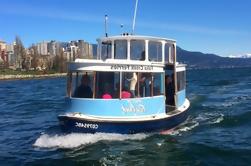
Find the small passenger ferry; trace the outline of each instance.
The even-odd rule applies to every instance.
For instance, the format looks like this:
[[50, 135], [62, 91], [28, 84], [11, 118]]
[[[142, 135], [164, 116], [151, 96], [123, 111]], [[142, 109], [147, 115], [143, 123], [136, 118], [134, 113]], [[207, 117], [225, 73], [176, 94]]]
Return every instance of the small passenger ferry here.
[[92, 56], [88, 59], [77, 59], [73, 62], [68, 63], [67, 95], [66, 99], [67, 107], [66, 113], [58, 116], [61, 126], [64, 131], [73, 132], [96, 133], [96, 132], [129, 134], [151, 132], [159, 132], [166, 131], [175, 127], [187, 119], [190, 103], [186, 96], [186, 65], [176, 62], [176, 41], [170, 39], [147, 36], [123, 34], [119, 36], [104, 37], [97, 40], [97, 51], [96, 56]]

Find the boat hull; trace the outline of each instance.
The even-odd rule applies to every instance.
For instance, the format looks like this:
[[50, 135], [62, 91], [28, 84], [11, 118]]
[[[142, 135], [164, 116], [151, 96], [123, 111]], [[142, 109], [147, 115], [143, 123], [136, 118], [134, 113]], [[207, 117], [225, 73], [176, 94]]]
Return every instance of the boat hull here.
[[65, 132], [70, 132], [91, 133], [101, 132], [104, 133], [110, 133], [131, 134], [140, 133], [155, 132], [159, 132], [171, 129], [177, 126], [186, 120], [188, 115], [188, 109], [185, 110], [171, 116], [167, 116], [163, 118], [160, 118], [144, 120], [128, 121], [124, 120], [120, 121], [105, 120], [105, 121], [100, 120], [96, 120], [84, 118], [80, 118], [64, 115], [62, 115], [58, 116], [62, 130]]

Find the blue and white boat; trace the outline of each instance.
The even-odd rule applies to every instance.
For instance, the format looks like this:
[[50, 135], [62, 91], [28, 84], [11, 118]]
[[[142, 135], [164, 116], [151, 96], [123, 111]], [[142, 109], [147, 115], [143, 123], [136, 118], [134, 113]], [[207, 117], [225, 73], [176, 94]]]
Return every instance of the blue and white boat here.
[[97, 54], [91, 56], [87, 59], [77, 59], [73, 62], [68, 62], [67, 96], [66, 98], [67, 108], [66, 112], [58, 117], [61, 126], [64, 131], [72, 132], [95, 133], [97, 132], [129, 134], [151, 132], [162, 132], [176, 127], [187, 119], [190, 103], [186, 96], [186, 65], [176, 62], [176, 41], [169, 39], [156, 37], [133, 35], [124, 34], [119, 36], [104, 37], [97, 40]]

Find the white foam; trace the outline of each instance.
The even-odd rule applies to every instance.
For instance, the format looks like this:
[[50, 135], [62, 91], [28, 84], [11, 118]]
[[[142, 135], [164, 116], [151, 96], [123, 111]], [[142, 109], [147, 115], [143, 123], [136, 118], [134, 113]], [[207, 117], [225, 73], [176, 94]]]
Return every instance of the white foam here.
[[195, 121], [191, 122], [187, 122], [189, 121], [186, 122], [182, 125], [173, 130], [170, 134], [171, 135], [180, 135], [183, 133], [181, 132], [186, 132], [191, 130], [200, 125], [199, 124], [199, 123]]
[[219, 114], [221, 115], [216, 119], [209, 122], [211, 124], [215, 124], [219, 123], [224, 120], [224, 115], [223, 114]]
[[140, 140], [144, 139], [150, 135], [144, 134], [134, 134], [130, 135], [116, 134], [98, 133], [92, 134], [72, 133], [73, 134], [59, 135], [53, 135], [43, 134], [37, 139], [33, 145], [34, 146], [44, 148], [75, 148], [84, 145], [94, 144], [95, 143], [102, 140], [114, 141], [133, 140]]
[[206, 112], [208, 113], [203, 113], [199, 115], [195, 118], [193, 119], [196, 121], [200, 123], [201, 124], [211, 124], [220, 123], [224, 118], [224, 114], [216, 112], [211, 112], [213, 113]]

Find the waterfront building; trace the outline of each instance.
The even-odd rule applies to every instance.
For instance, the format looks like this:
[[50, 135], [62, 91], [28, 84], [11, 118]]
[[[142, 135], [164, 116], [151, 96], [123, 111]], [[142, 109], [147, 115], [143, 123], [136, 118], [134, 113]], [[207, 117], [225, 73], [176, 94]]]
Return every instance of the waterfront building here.
[[48, 52], [50, 56], [56, 56], [56, 42], [57, 41], [53, 40], [49, 42], [48, 45]]
[[48, 42], [44, 41], [42, 42], [37, 44], [38, 54], [43, 55], [48, 55], [48, 49], [47, 45], [48, 47]]
[[5, 50], [6, 50], [6, 42], [0, 40], [0, 51]]
[[11, 68], [15, 67], [16, 57], [14, 53], [14, 44], [8, 44], [6, 47], [6, 51], [8, 55], [8, 63], [10, 68]]

